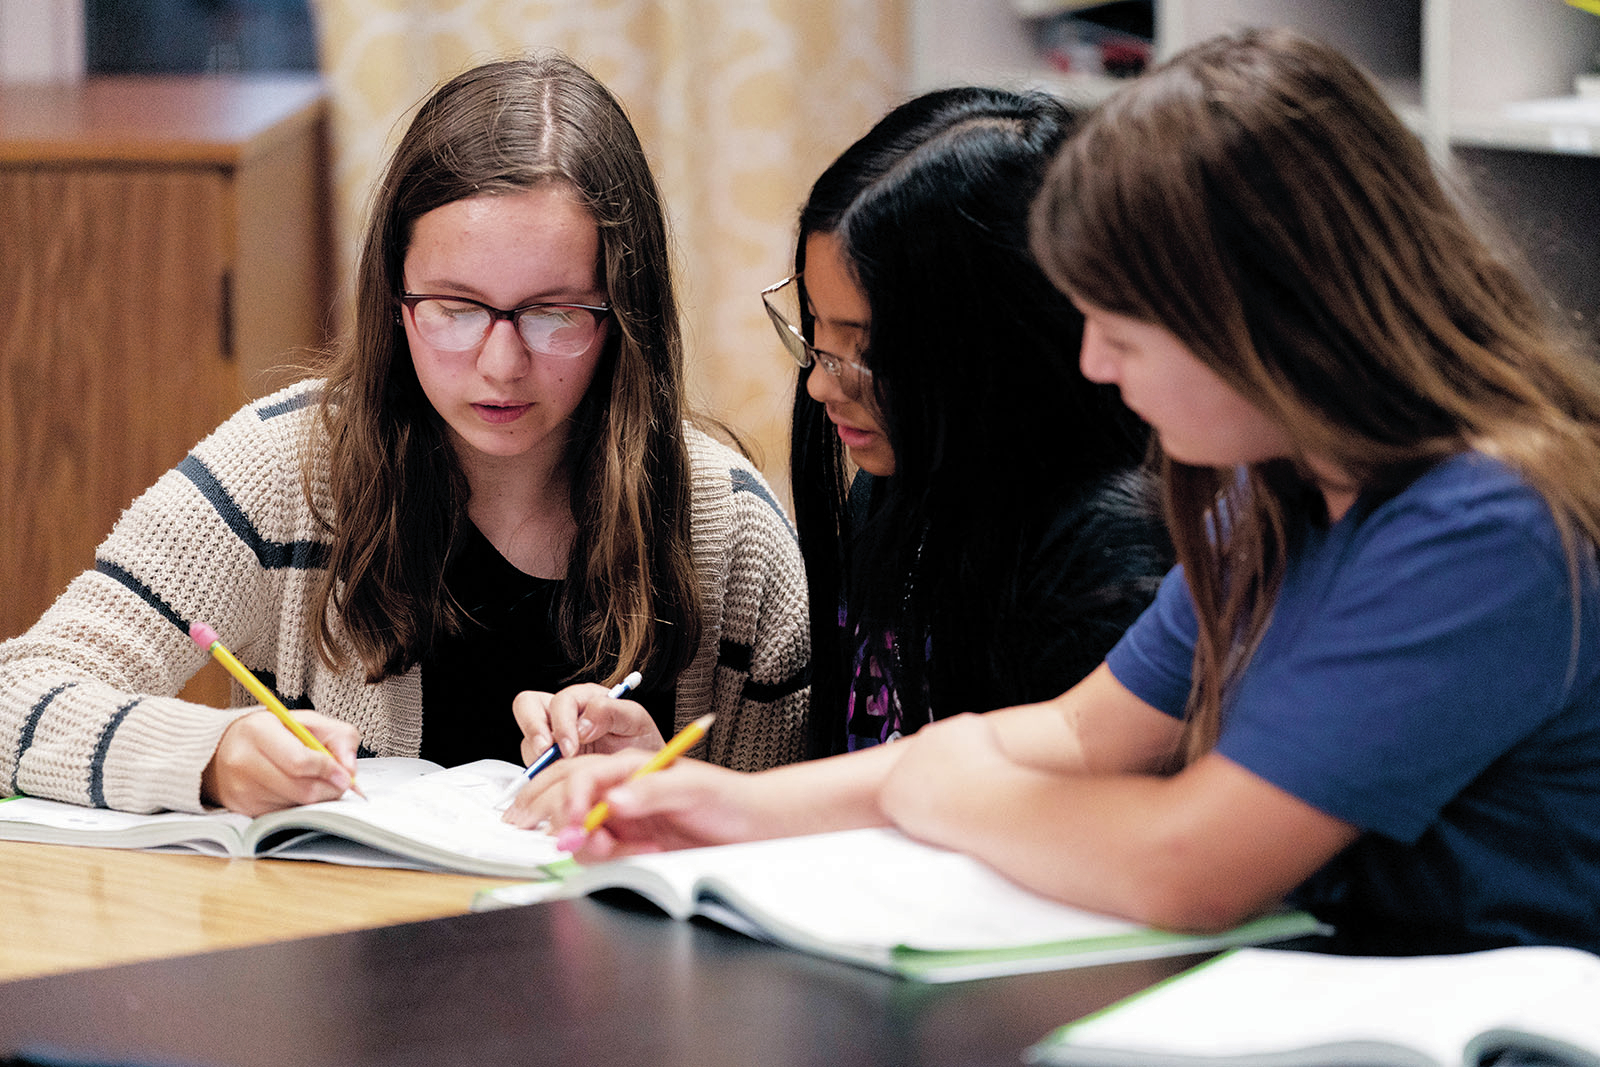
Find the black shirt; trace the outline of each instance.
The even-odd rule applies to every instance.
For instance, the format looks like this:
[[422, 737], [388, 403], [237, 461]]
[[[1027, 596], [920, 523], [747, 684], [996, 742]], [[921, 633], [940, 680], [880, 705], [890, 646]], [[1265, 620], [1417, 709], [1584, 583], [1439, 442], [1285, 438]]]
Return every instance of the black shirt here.
[[[511, 710], [514, 696], [525, 690], [555, 691], [582, 678], [575, 677], [576, 664], [562, 652], [555, 628], [555, 609], [563, 581], [527, 575], [504, 558], [473, 524], [468, 523], [464, 532], [467, 540], [445, 570], [446, 588], [469, 615], [462, 632], [438, 640], [422, 659], [423, 713], [421, 756], [448, 767], [488, 757], [525, 764], [521, 751], [522, 733]], [[664, 737], [672, 736], [673, 694], [671, 687], [652, 686], [648, 678], [643, 687], [629, 695], [649, 709]]]

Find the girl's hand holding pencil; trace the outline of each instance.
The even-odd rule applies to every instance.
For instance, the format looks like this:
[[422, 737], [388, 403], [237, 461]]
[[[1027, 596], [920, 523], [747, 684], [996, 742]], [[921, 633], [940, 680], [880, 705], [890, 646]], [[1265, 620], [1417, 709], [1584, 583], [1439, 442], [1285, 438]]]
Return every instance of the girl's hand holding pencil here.
[[572, 686], [554, 694], [526, 690], [513, 700], [513, 713], [524, 732], [523, 753], [539, 753], [527, 761], [525, 773], [510, 784], [495, 805], [503, 810], [527, 782], [563, 756], [586, 751], [607, 751], [634, 746], [656, 749], [661, 745], [660, 735], [648, 713], [638, 703], [621, 703], [621, 698], [643, 680], [636, 670], [610, 689], [598, 694], [598, 686]]
[[555, 693], [531, 691], [518, 693], [511, 708], [523, 733], [522, 758], [529, 766], [554, 745], [562, 757], [620, 751], [627, 748], [641, 748], [651, 751], [661, 748], [665, 741], [647, 710], [635, 701], [622, 699], [626, 693], [640, 684], [639, 672], [633, 672], [611, 690], [595, 683], [576, 683]]
[[263, 704], [266, 710], [247, 714], [229, 724], [202, 776], [201, 799], [252, 816], [286, 807], [335, 799], [352, 790], [360, 794], [354, 778], [358, 733], [352, 725], [311, 711], [292, 713], [221, 644], [212, 628], [203, 623], [194, 623], [189, 633], [198, 645], [208, 651]]
[[692, 759], [678, 759], [699, 744], [714, 717], [707, 715], [693, 722], [654, 754], [635, 748], [615, 753], [559, 761], [519, 795], [504, 816], [505, 821], [522, 827], [565, 827], [557, 838], [560, 846], [582, 862], [593, 862], [628, 853], [719, 844], [751, 837], [748, 824], [754, 798], [749, 791], [759, 776], [739, 773]]

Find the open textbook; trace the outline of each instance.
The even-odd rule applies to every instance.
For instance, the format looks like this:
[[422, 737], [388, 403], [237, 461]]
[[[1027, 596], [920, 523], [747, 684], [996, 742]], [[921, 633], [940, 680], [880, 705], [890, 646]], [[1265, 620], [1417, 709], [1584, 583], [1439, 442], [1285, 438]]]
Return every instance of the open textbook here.
[[1600, 957], [1569, 947], [1514, 947], [1458, 955], [1414, 957], [1353, 957], [1264, 949], [1240, 949], [1217, 958], [1053, 1033], [1024, 1055], [1033, 1064], [1099, 1067], [1328, 1067], [1486, 1067], [1506, 1052], [1514, 1063], [1600, 1067]]
[[506, 761], [484, 760], [447, 769], [429, 761], [399, 757], [359, 759], [356, 777], [368, 800], [352, 797], [280, 810], [253, 819], [234, 812], [135, 814], [20, 796], [0, 801], [0, 839], [107, 847], [190, 851], [222, 856], [303, 859], [363, 866], [406, 867], [525, 879], [547, 877], [546, 866], [564, 857], [550, 835], [515, 828], [501, 821], [495, 801], [522, 769]]
[[473, 908], [481, 910], [617, 889], [635, 892], [677, 919], [705, 917], [749, 936], [810, 953], [923, 981], [941, 982], [1208, 951], [1227, 946], [1280, 940], [1325, 931], [1309, 914], [1277, 914], [1220, 935], [1192, 936], [1158, 931], [1123, 920], [1062, 905], [1025, 890], [971, 857], [921, 844], [890, 829], [864, 829], [629, 857], [591, 866], [562, 868], [559, 882], [485, 890], [477, 895]]

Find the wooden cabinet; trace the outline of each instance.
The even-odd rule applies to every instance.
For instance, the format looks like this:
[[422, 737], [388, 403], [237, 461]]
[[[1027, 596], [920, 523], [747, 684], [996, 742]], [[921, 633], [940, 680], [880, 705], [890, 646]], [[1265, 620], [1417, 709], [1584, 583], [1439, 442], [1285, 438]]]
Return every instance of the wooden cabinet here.
[[83, 568], [124, 507], [236, 408], [287, 379], [284, 364], [305, 359], [304, 348], [322, 342], [330, 320], [330, 254], [323, 90], [315, 77], [205, 78], [105, 78], [57, 86], [0, 85], [0, 639], [23, 631]]

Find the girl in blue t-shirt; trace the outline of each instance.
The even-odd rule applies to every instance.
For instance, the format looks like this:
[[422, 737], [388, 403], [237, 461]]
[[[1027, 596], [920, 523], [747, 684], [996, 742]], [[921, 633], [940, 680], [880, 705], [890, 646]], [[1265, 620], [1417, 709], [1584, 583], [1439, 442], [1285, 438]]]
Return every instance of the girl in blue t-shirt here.
[[1112, 384], [1157, 433], [1168, 520], [1180, 560], [1151, 607], [1089, 677], [1052, 701], [936, 723], [900, 743], [809, 765], [812, 794], [707, 789], [715, 770], [687, 762], [616, 789], [617, 767], [572, 774], [572, 814], [603, 793], [612, 816], [579, 855], [792, 833], [806, 803], [828, 805], [836, 825], [891, 823], [919, 838], [976, 854], [1019, 882], [1066, 901], [1175, 929], [1222, 928], [1290, 899], [1333, 921], [1350, 948], [1409, 952], [1540, 941], [1600, 948], [1600, 376], [1544, 322], [1539, 303], [1440, 186], [1425, 151], [1362, 72], [1329, 48], [1276, 29], [1204, 42], [1123, 90], [1091, 117], [1060, 154], [1033, 209], [1035, 246], [1049, 275], [1087, 317], [1080, 363], [1089, 379]]
[[1077, 903], [1176, 927], [1223, 926], [1289, 898], [1335, 923], [1346, 946], [1366, 951], [1417, 951], [1545, 941], [1600, 949], [1600, 613], [1594, 546], [1600, 535], [1600, 388], [1593, 365], [1562, 344], [1513, 270], [1483, 242], [1435, 177], [1424, 149], [1359, 70], [1332, 50], [1284, 31], [1259, 31], [1200, 44], [1105, 106], [1061, 154], [1034, 209], [1035, 245], [1049, 274], [1087, 315], [1081, 365], [1088, 378], [1113, 384], [1158, 434], [1170, 526], [1181, 561], [1151, 608], [1090, 678], [1055, 701], [991, 720], [954, 722], [902, 750], [877, 796], [884, 815], [918, 836], [976, 852], [1023, 882]]

